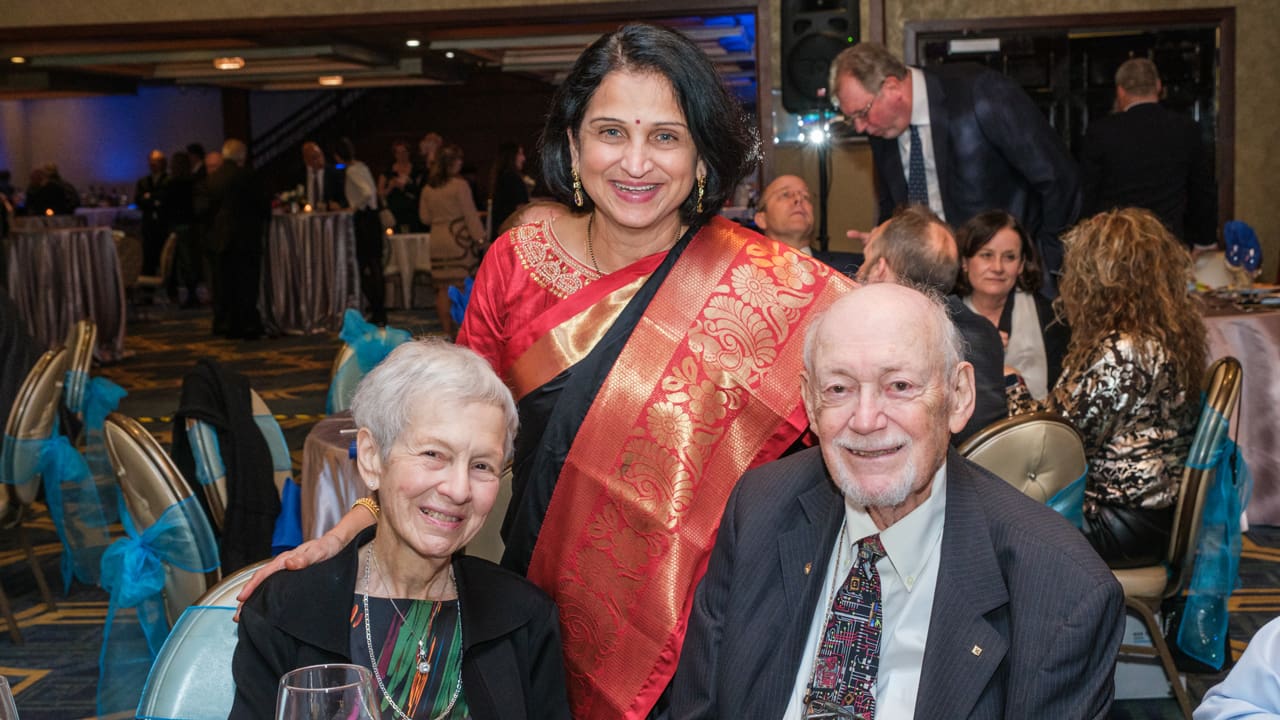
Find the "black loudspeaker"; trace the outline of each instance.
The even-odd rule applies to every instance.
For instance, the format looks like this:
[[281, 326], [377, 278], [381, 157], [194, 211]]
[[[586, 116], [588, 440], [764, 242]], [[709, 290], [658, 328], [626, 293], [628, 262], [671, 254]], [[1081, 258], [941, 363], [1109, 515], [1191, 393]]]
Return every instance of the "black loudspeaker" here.
[[782, 25], [781, 67], [782, 73], [782, 103], [790, 113], [802, 113], [831, 108], [830, 100], [818, 94], [826, 88], [830, 63], [843, 49], [857, 42], [859, 35], [860, 0], [783, 0], [781, 9]]

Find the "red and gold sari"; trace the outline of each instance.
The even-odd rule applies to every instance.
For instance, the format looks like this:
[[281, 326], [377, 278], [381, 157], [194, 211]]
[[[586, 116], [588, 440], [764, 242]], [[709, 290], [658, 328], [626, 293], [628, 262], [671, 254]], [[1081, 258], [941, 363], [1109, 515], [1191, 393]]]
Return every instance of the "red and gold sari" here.
[[604, 277], [583, 266], [561, 248], [548, 224], [518, 227], [493, 247], [480, 270], [459, 341], [486, 356], [510, 384], [522, 408], [513, 502], [503, 529], [508, 548], [503, 564], [524, 572], [559, 604], [571, 704], [576, 718], [644, 718], [674, 674], [695, 588], [704, 571], [728, 494], [745, 469], [778, 458], [808, 426], [799, 393], [804, 330], [815, 314], [851, 287], [847, 279], [823, 265], [718, 217], [671, 249]]

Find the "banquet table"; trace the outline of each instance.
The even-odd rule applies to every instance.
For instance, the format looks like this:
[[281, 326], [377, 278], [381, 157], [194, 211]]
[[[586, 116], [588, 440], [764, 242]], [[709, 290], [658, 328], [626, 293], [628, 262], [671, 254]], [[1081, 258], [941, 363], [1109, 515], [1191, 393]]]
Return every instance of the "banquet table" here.
[[83, 219], [85, 224], [89, 226], [114, 226], [122, 222], [137, 221], [141, 219], [140, 211], [124, 206], [108, 206], [106, 207], [79, 207], [74, 210], [74, 215]]
[[350, 413], [343, 412], [321, 420], [309, 432], [304, 442], [300, 482], [302, 513], [302, 531], [304, 540], [317, 538], [336, 524], [355, 501], [371, 493], [359, 478], [355, 460], [349, 456], [350, 443], [356, 438], [353, 434], [342, 434], [342, 429], [355, 428]]
[[[1253, 495], [1245, 511], [1250, 524], [1280, 525], [1280, 310], [1264, 309], [1245, 311], [1236, 308], [1212, 307], [1205, 312], [1211, 359], [1231, 354], [1241, 362], [1243, 372], [1239, 419], [1235, 428], [1239, 446], [1252, 474], [1254, 483]], [[1237, 418], [1230, 418], [1234, 426]]]
[[83, 227], [87, 225], [86, 220], [83, 216], [76, 214], [68, 214], [64, 215], [40, 215], [18, 216], [13, 219], [13, 231], [36, 231], [47, 229]]
[[270, 333], [304, 334], [336, 331], [341, 327], [343, 312], [350, 307], [359, 308], [360, 287], [356, 260], [353, 215], [349, 212], [308, 212], [272, 215], [269, 228], [262, 277], [261, 308], [264, 325]]
[[[394, 274], [400, 277], [400, 308], [412, 308], [413, 279], [417, 272], [431, 272], [431, 262], [430, 233], [402, 233], [387, 236], [389, 248], [388, 259], [385, 269], [388, 280]], [[395, 300], [388, 295], [388, 301]]]
[[7, 245], [7, 276], [9, 292], [40, 347], [50, 349], [63, 343], [72, 325], [83, 318], [91, 318], [97, 326], [97, 343], [94, 354], [99, 361], [110, 362], [123, 358], [126, 323], [124, 291], [114, 237], [109, 227], [74, 227], [16, 231], [10, 235]]

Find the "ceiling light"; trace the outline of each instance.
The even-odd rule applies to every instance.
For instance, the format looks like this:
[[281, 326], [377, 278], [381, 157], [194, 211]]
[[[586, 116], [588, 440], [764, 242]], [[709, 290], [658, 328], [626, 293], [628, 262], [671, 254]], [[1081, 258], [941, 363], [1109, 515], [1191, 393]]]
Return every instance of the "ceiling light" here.
[[420, 40], [416, 39], [408, 39], [405, 43], [406, 47], [414, 48], [419, 47], [421, 44]]
[[448, 51], [444, 53], [444, 54], [447, 59], [452, 59], [455, 57], [455, 53], [452, 51]]
[[339, 86], [343, 84], [344, 80], [343, 76], [339, 75], [318, 76], [318, 83], [323, 86]]
[[10, 62], [14, 64], [22, 64], [26, 63], [26, 58], [22, 56], [10, 56]]
[[213, 59], [213, 64], [216, 69], [225, 71], [238, 70], [245, 66], [244, 58], [237, 56], [232, 57], [221, 57]]

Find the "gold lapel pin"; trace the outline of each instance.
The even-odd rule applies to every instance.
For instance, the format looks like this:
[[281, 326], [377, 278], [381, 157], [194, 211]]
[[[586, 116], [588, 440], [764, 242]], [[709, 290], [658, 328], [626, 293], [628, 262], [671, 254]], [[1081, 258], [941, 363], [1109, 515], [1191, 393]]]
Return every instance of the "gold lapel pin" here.
[[804, 569], [804, 574], [809, 575], [811, 571], [812, 567], [812, 564], [813, 563], [809, 562], [805, 564]]
[[975, 644], [971, 649], [971, 653], [976, 657], [981, 655], [983, 650], [980, 646]]

